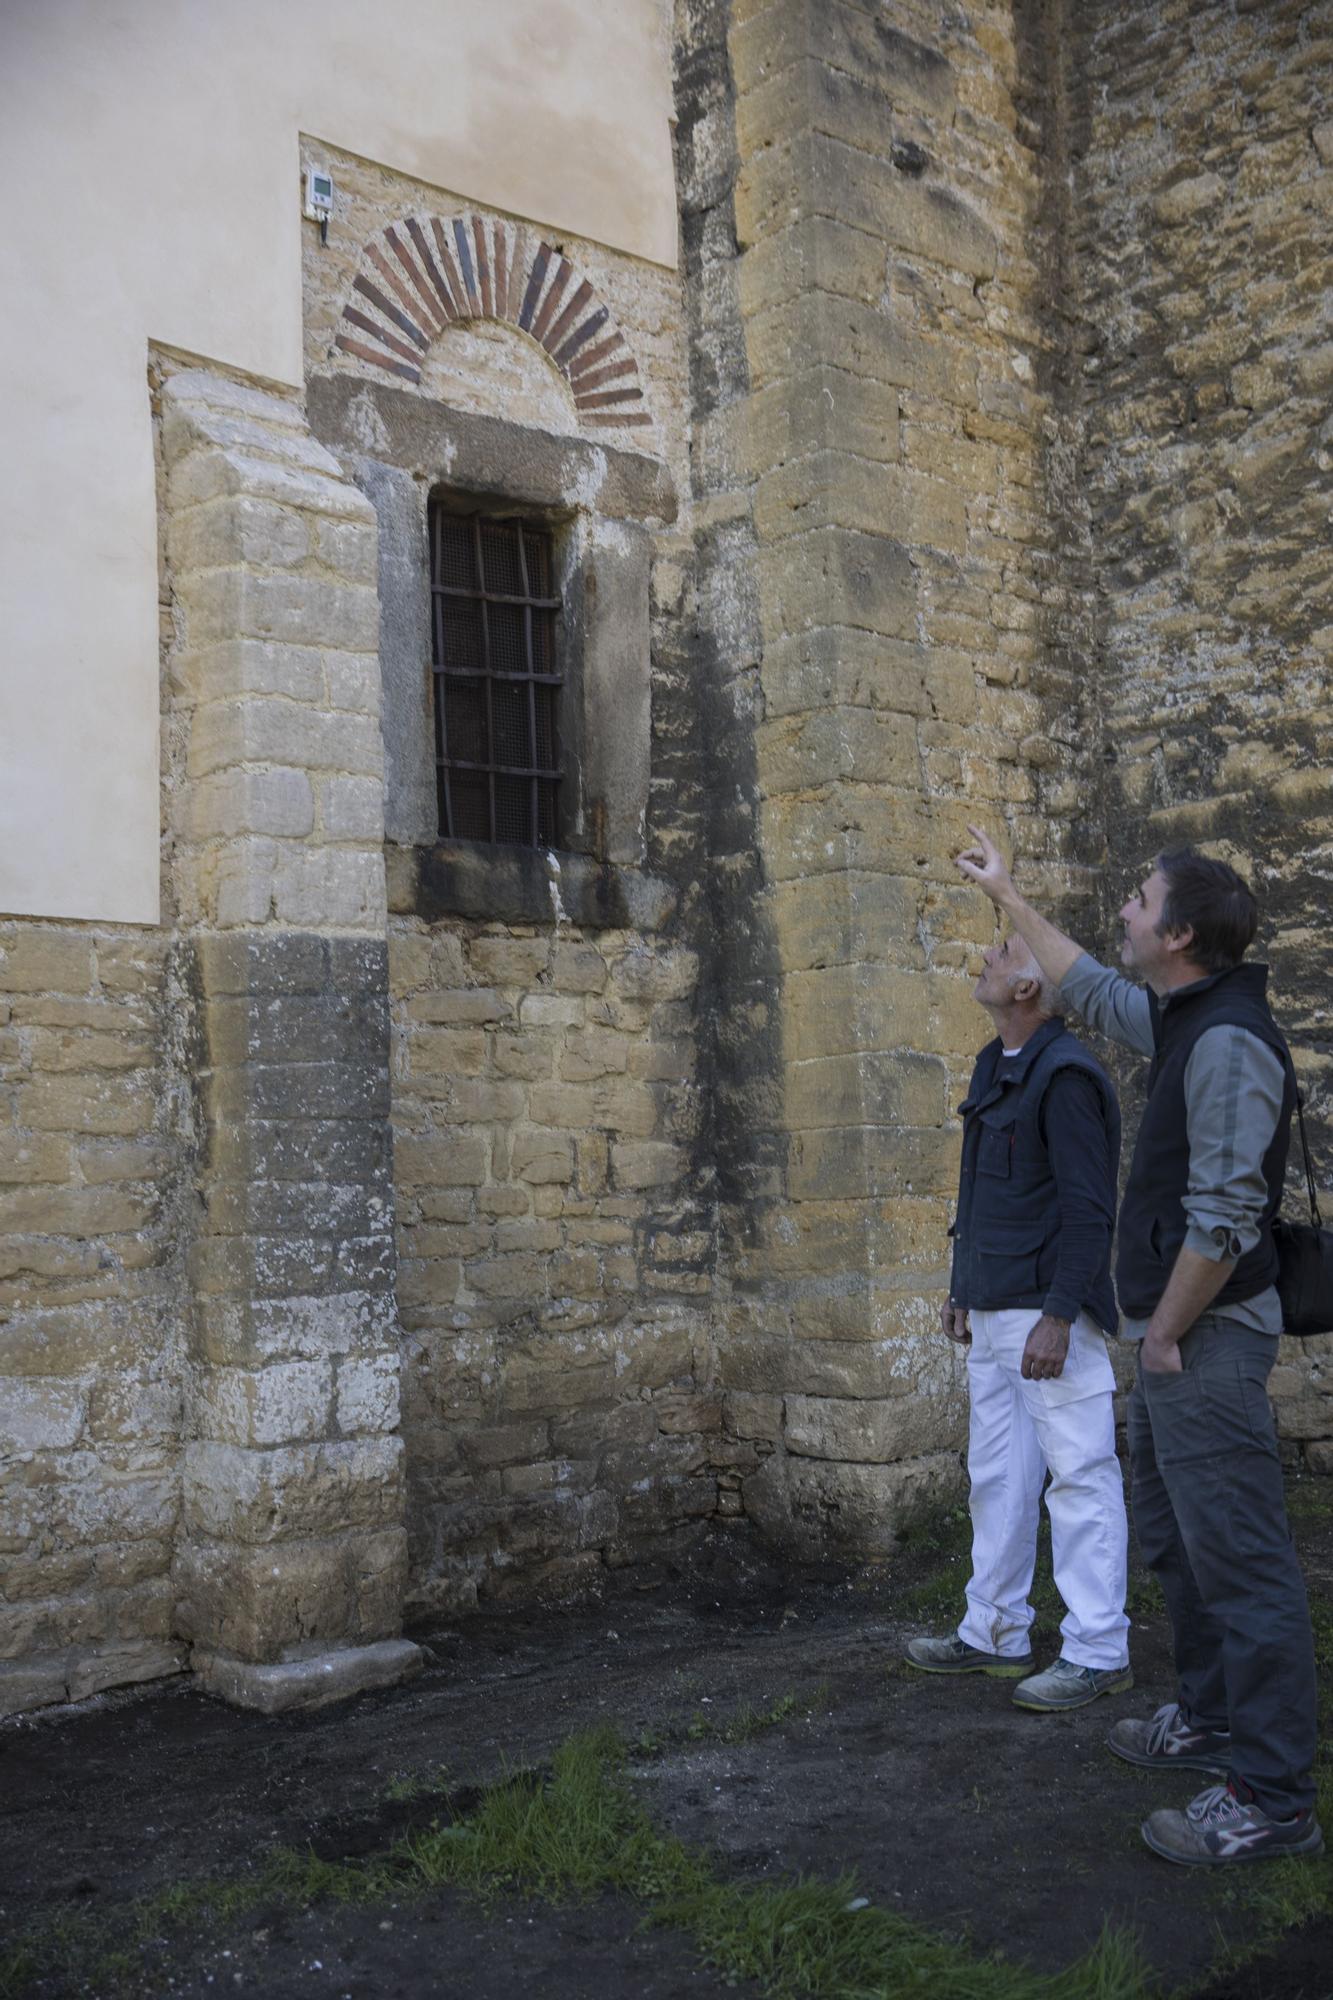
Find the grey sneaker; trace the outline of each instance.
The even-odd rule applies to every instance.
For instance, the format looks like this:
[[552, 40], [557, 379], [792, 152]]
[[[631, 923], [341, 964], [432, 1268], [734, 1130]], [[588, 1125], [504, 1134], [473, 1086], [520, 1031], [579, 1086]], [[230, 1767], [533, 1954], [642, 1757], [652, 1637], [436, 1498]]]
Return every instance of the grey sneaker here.
[[1171, 1861], [1188, 1865], [1215, 1865], [1289, 1856], [1315, 1856], [1323, 1852], [1323, 1833], [1311, 1810], [1302, 1811], [1283, 1821], [1268, 1817], [1255, 1802], [1242, 1800], [1229, 1784], [1213, 1786], [1200, 1793], [1185, 1810], [1161, 1809], [1150, 1815], [1141, 1828], [1143, 1840], [1156, 1853]]
[[1213, 1772], [1225, 1778], [1229, 1772], [1231, 1739], [1229, 1733], [1192, 1724], [1176, 1702], [1159, 1707], [1150, 1721], [1127, 1719], [1117, 1722], [1107, 1736], [1107, 1746], [1113, 1754], [1143, 1768], [1187, 1768]]
[[993, 1677], [1011, 1678], [1027, 1674], [1035, 1663], [1032, 1654], [1004, 1655], [989, 1652], [973, 1647], [955, 1633], [944, 1637], [925, 1636], [910, 1640], [903, 1655], [910, 1665], [924, 1672], [953, 1674], [981, 1672]]
[[1124, 1692], [1133, 1687], [1132, 1669], [1128, 1666], [1100, 1670], [1077, 1665], [1061, 1656], [1042, 1672], [1022, 1681], [1012, 1696], [1014, 1706], [1038, 1712], [1051, 1712], [1069, 1710], [1085, 1706], [1101, 1696]]

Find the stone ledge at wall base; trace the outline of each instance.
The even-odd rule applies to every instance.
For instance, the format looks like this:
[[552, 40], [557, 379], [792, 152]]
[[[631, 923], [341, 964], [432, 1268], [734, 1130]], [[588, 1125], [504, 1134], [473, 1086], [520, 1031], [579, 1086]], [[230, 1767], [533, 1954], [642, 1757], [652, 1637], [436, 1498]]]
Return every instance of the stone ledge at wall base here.
[[68, 1647], [49, 1653], [32, 1654], [21, 1660], [0, 1662], [0, 1718], [83, 1701], [106, 1690], [176, 1676], [185, 1670], [187, 1649], [183, 1644], [150, 1640], [132, 1640], [87, 1647]]
[[366, 1691], [394, 1685], [415, 1675], [425, 1663], [421, 1648], [410, 1640], [384, 1640], [360, 1647], [336, 1648], [276, 1662], [257, 1664], [223, 1652], [195, 1649], [190, 1660], [194, 1677], [203, 1690], [232, 1704], [273, 1716], [293, 1709], [322, 1707]]

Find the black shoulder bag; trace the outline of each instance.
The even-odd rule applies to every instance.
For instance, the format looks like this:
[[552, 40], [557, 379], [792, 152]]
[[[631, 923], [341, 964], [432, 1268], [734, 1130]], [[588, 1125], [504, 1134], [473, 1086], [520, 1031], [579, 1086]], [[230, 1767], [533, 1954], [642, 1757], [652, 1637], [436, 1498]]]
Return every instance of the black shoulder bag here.
[[1311, 1221], [1292, 1222], [1280, 1216], [1272, 1224], [1279, 1265], [1277, 1284], [1285, 1332], [1296, 1337], [1333, 1332], [1333, 1232], [1323, 1228], [1304, 1123], [1302, 1098], [1298, 1091], [1296, 1102]]

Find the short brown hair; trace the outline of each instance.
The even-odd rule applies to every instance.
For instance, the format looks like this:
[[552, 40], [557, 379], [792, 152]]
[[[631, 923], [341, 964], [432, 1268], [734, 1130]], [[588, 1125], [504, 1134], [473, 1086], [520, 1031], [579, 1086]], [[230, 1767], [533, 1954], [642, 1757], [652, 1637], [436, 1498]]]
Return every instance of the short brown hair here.
[[1258, 904], [1246, 881], [1228, 864], [1208, 858], [1187, 847], [1160, 853], [1155, 864], [1167, 883], [1157, 934], [1161, 935], [1190, 928], [1194, 937], [1189, 956], [1210, 974], [1229, 970], [1240, 963], [1255, 936], [1258, 922]]

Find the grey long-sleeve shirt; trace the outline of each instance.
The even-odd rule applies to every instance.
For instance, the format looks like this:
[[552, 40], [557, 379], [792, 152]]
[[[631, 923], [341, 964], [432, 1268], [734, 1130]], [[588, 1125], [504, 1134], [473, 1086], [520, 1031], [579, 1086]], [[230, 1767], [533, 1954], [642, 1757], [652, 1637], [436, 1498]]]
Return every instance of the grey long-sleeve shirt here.
[[[1211, 1260], [1240, 1257], [1257, 1243], [1267, 1191], [1261, 1162], [1277, 1127], [1284, 1094], [1283, 1066], [1273, 1050], [1244, 1028], [1223, 1023], [1204, 1031], [1190, 1053], [1184, 1078], [1189, 1159], [1188, 1186], [1184, 1201], [1187, 1222], [1186, 1247]], [[1154, 1054], [1149, 1001], [1144, 989], [1084, 953], [1062, 982], [1061, 993], [1095, 1029], [1146, 1058]], [[1276, 1290], [1271, 1286], [1253, 1298], [1225, 1307], [1227, 1318], [1265, 1333], [1280, 1334], [1283, 1320]], [[1125, 1318], [1121, 1330], [1124, 1338], [1142, 1338], [1148, 1321]]]

